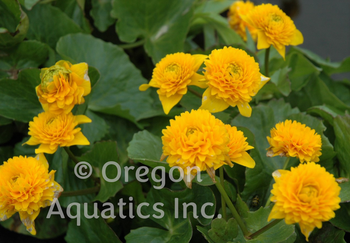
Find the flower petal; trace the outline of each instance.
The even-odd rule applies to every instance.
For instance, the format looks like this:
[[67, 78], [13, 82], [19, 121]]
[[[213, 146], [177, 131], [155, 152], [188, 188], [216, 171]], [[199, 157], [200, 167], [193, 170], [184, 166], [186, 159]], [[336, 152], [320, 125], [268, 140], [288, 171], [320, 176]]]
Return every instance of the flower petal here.
[[297, 29], [296, 29], [293, 37], [290, 43], [290, 45], [298, 45], [303, 43], [304, 39], [302, 33]]
[[197, 73], [195, 73], [191, 78], [191, 83], [190, 81], [189, 85], [194, 85], [204, 89], [208, 87], [207, 82], [203, 75], [201, 75]]
[[250, 117], [252, 112], [252, 109], [248, 103], [244, 103], [242, 104], [237, 104], [237, 106], [241, 115], [246, 117]]
[[[75, 73], [80, 76], [80, 77], [85, 79], [86, 74], [87, 76], [88, 68], [88, 64], [86, 63], [77, 63], [79, 64], [72, 65], [70, 69], [71, 69], [71, 71]], [[90, 80], [89, 78], [88, 80]]]
[[35, 158], [40, 162], [41, 162], [42, 166], [43, 164], [46, 169], [50, 168], [49, 167], [48, 161], [47, 160], [43, 153], [38, 153], [40, 154], [37, 154]]
[[264, 32], [260, 31], [258, 31], [258, 40], [257, 47], [259, 50], [262, 49], [266, 49], [270, 47], [270, 45], [267, 41], [267, 38]]
[[58, 145], [55, 145], [57, 146], [53, 149], [50, 148], [52, 147], [48, 144], [41, 144], [36, 150], [35, 148], [35, 152], [36, 154], [43, 153], [52, 154], [56, 152], [58, 147]]
[[180, 101], [183, 96], [182, 94], [175, 94], [169, 97], [164, 96], [166, 95], [159, 95], [159, 98], [162, 104], [163, 109], [165, 114], [168, 114], [173, 107]]
[[75, 117], [75, 121], [78, 122], [78, 126], [80, 124], [88, 123], [91, 123], [92, 121], [90, 118], [84, 115], [78, 115], [76, 116]]
[[29, 137], [31, 138], [26, 142], [22, 144], [24, 145], [25, 144], [31, 145], [35, 145], [40, 144], [40, 141], [36, 138], [32, 136], [33, 137]]
[[141, 91], [145, 91], [151, 86], [149, 84], [143, 84], [139, 86], [139, 90]]
[[281, 47], [274, 46], [275, 48], [278, 52], [283, 58], [284, 60], [285, 58], [285, 46], [279, 46]]
[[196, 72], [198, 70], [204, 61], [207, 57], [207, 55], [200, 54], [196, 54], [191, 56], [195, 59], [195, 63], [193, 68]]
[[90, 145], [90, 143], [88, 139], [84, 136], [82, 132], [78, 132], [75, 136], [73, 140], [69, 142], [68, 142], [66, 146], [69, 147], [75, 145]]
[[204, 91], [202, 99], [202, 104], [200, 108], [198, 109], [204, 109], [208, 110], [212, 113], [223, 111], [229, 107], [229, 104], [224, 101], [225, 100], [217, 99], [216, 97], [211, 95], [211, 89], [209, 88]]
[[35, 224], [35, 222], [34, 221], [39, 214], [40, 212], [40, 210], [36, 210], [38, 211], [33, 211], [33, 215], [32, 213], [31, 215], [26, 212], [22, 211], [19, 212], [20, 218], [22, 222], [26, 227], [27, 231], [31, 233], [32, 235], [36, 235]]
[[261, 81], [258, 88], [256, 92], [258, 92], [270, 79], [270, 78], [265, 76], [261, 74]]
[[250, 168], [254, 168], [255, 166], [255, 162], [247, 152], [243, 152], [241, 157], [240, 157], [233, 159], [233, 163], [234, 162], [243, 166]]

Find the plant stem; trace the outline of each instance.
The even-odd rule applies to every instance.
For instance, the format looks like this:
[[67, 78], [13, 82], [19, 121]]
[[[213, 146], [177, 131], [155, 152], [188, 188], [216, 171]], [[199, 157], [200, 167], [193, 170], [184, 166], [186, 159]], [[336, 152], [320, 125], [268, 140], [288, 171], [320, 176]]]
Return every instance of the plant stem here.
[[[223, 219], [224, 217], [225, 221], [227, 221], [226, 206], [225, 200], [223, 196], [221, 194], [221, 200], [222, 207]], [[222, 187], [224, 188], [224, 171], [222, 165], [219, 169], [220, 177], [220, 182]]]
[[252, 234], [246, 237], [246, 238], [250, 240], [255, 238], [259, 236], [261, 234], [265, 232], [280, 222], [283, 219], [276, 219], [274, 220], [259, 230]]
[[75, 164], [79, 163], [79, 161], [71, 151], [69, 148], [70, 147], [63, 147], [66, 152], [73, 161]]
[[223, 197], [230, 210], [234, 217], [241, 229], [245, 237], [246, 236], [250, 234], [246, 227], [237, 211], [234, 206], [224, 189], [221, 185], [220, 182], [216, 182], [215, 184], [220, 193]]
[[196, 91], [189, 87], [187, 87], [188, 91], [189, 91], [195, 95], [200, 98], [202, 98], [202, 95]]
[[[287, 157], [286, 159], [283, 167], [282, 170], [285, 170], [287, 167], [291, 157]], [[266, 208], [271, 202], [271, 200], [270, 200], [272, 196], [271, 194], [267, 201], [265, 205]]]
[[291, 157], [287, 157], [287, 159], [286, 159], [283, 167], [282, 170], [285, 170], [287, 167]]
[[140, 46], [144, 44], [145, 43], [145, 39], [143, 39], [136, 42], [127, 44], [122, 44], [118, 45], [120, 48], [125, 49], [132, 49], [132, 48]]
[[61, 193], [62, 198], [63, 197], [76, 196], [90, 194], [97, 192], [100, 190], [100, 186], [96, 186], [94, 187], [85, 189], [74, 191], [66, 191], [65, 193], [65, 191]]
[[266, 49], [265, 54], [265, 76], [268, 77], [269, 77], [269, 61], [270, 47]]

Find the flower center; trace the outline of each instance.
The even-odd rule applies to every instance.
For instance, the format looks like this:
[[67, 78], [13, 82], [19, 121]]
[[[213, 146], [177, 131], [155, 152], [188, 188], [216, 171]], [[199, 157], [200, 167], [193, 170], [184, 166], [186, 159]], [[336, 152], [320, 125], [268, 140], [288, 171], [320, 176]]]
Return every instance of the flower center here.
[[175, 76], [179, 75], [180, 71], [181, 71], [181, 67], [178, 64], [174, 63], [175, 64], [171, 64], [165, 68], [165, 74], [173, 76]]
[[12, 182], [13, 184], [16, 183], [19, 176], [15, 176], [12, 178]]
[[238, 65], [234, 63], [232, 63], [228, 65], [227, 70], [229, 72], [230, 76], [236, 79], [240, 78], [242, 74], [242, 68]]
[[188, 137], [193, 134], [199, 129], [195, 128], [188, 128], [187, 132], [186, 133], [187, 138]]
[[275, 22], [279, 22], [283, 21], [282, 17], [276, 14], [272, 14], [270, 17], [271, 21]]
[[42, 76], [41, 89], [45, 92], [47, 92], [47, 87], [53, 82], [54, 78], [54, 76], [61, 74], [62, 74], [67, 81], [69, 78], [69, 74], [71, 71], [66, 69], [66, 68], [56, 65], [54, 65], [43, 72]]
[[318, 190], [313, 186], [307, 186], [302, 188], [299, 194], [299, 199], [303, 202], [308, 203], [312, 201], [312, 200], [318, 196]]

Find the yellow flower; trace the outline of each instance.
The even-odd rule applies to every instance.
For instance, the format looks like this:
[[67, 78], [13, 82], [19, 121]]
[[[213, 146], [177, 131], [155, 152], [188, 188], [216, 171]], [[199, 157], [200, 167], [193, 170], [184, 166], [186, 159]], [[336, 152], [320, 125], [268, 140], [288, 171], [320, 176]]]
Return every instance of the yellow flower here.
[[272, 128], [270, 132], [272, 137], [266, 137], [270, 145], [268, 149], [267, 156], [270, 157], [276, 156], [297, 157], [299, 158], [300, 162], [318, 162], [321, 154], [321, 147], [322, 145], [321, 136], [315, 132], [315, 130], [308, 127], [307, 126], [296, 121], [286, 120], [285, 122], [281, 122], [276, 124], [276, 128]]
[[255, 148], [251, 146], [246, 141], [247, 138], [244, 135], [242, 131], [238, 131], [236, 127], [233, 127], [229, 125], [225, 125], [227, 131], [229, 135], [229, 141], [228, 146], [230, 150], [229, 153], [230, 161], [232, 161], [243, 166], [245, 166], [249, 168], [254, 168], [255, 166], [255, 162], [251, 157], [246, 151]]
[[91, 85], [88, 73], [88, 65], [85, 63], [81, 63], [73, 65], [70, 62], [61, 60], [51, 67], [42, 69], [40, 74], [41, 82], [36, 88], [36, 92], [42, 105], [43, 109], [57, 115], [61, 113], [69, 113], [76, 104], [81, 104], [85, 101], [83, 97], [88, 95], [91, 90]]
[[268, 218], [268, 222], [272, 219], [285, 219], [286, 224], [290, 224], [299, 223], [302, 232], [305, 236], [307, 241], [310, 234], [315, 227], [320, 228], [322, 227], [322, 222], [327, 221], [336, 216], [335, 215], [334, 211], [339, 208], [340, 198], [339, 199], [340, 188], [333, 175], [327, 172], [324, 168], [317, 164], [310, 162], [311, 163], [301, 164], [295, 168], [291, 168], [291, 171], [283, 170], [274, 171], [273, 175], [275, 182], [271, 191], [273, 195], [271, 199], [275, 204]]
[[209, 59], [205, 61], [206, 70], [204, 74], [209, 86], [203, 94], [201, 109], [206, 109], [213, 113], [222, 111], [226, 109], [230, 106], [237, 106], [242, 116], [250, 117], [252, 110], [249, 103], [256, 94], [270, 78], [265, 77], [260, 73], [259, 64], [255, 62], [254, 58], [248, 55], [245, 51], [231, 47], [224, 47], [223, 49], [213, 50], [209, 56]]
[[54, 181], [54, 177], [55, 171], [48, 172], [49, 166], [44, 154], [38, 154], [35, 158], [31, 157], [15, 156], [0, 166], [0, 221], [3, 221], [9, 218], [18, 211], [20, 218], [27, 230], [34, 236], [36, 233], [34, 221], [38, 215], [41, 208], [51, 205], [54, 199], [58, 198], [63, 189], [58, 183]]
[[[248, 167], [254, 167], [255, 163], [245, 151], [253, 148], [246, 143], [242, 132], [239, 132], [234, 128], [229, 125], [224, 125], [221, 120], [217, 119], [208, 110], [193, 110], [190, 112], [185, 112], [180, 115], [175, 117], [175, 120], [170, 120], [170, 126], [168, 126], [162, 131], [163, 153], [161, 160], [166, 157], [170, 167], [178, 166], [184, 171], [185, 175], [193, 176], [187, 182], [185, 178], [184, 179], [188, 187], [191, 187], [191, 181], [197, 172], [206, 170], [215, 182], [215, 170], [220, 167], [226, 164], [232, 167], [232, 161]], [[199, 170], [195, 169], [190, 168], [197, 166]]]
[[151, 87], [158, 88], [157, 92], [165, 113], [168, 114], [172, 108], [176, 105], [187, 92], [187, 85], [194, 85], [203, 88], [207, 87], [203, 76], [197, 73], [196, 73], [207, 56], [205, 55], [194, 55], [182, 53], [168, 54], [157, 64], [153, 71], [152, 78], [149, 84], [144, 84], [139, 87], [140, 91], [144, 91]]
[[71, 113], [65, 114], [63, 113], [57, 116], [54, 115], [48, 112], [42, 112], [29, 123], [29, 130], [28, 134], [32, 137], [24, 144], [32, 145], [36, 145], [40, 144], [39, 148], [35, 149], [35, 153], [46, 153], [51, 154], [55, 153], [58, 148], [58, 146], [63, 147], [67, 147], [75, 145], [88, 145], [90, 144], [86, 137], [82, 133], [80, 128], [75, 128], [77, 125], [85, 123], [90, 123], [91, 119], [84, 115], [79, 115], [75, 116]]
[[268, 49], [272, 44], [282, 57], [285, 58], [285, 46], [290, 45], [298, 45], [303, 43], [303, 37], [302, 33], [298, 30], [296, 28], [293, 21], [276, 5], [266, 4], [261, 5], [257, 6], [253, 9], [246, 15], [241, 15], [241, 18], [246, 22], [252, 26], [257, 29], [258, 42], [257, 45], [258, 49]]
[[256, 41], [257, 35], [257, 30], [246, 22], [242, 20], [241, 15], [245, 15], [251, 10], [254, 8], [254, 3], [253, 3], [249, 1], [246, 2], [242, 1], [236, 1], [230, 6], [228, 14], [228, 19], [230, 27], [236, 31], [244, 40], [245, 41], [247, 41], [246, 27], [249, 31], [254, 41]]

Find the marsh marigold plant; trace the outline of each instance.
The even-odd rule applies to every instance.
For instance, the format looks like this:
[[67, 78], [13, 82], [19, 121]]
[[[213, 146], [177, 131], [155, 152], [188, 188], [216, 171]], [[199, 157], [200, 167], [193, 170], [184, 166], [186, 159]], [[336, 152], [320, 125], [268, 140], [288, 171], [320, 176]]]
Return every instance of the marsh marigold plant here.
[[207, 87], [203, 75], [196, 73], [207, 56], [205, 55], [194, 55], [183, 53], [168, 54], [157, 64], [153, 71], [152, 78], [149, 84], [144, 84], [139, 87], [140, 91], [144, 91], [151, 87], [158, 88], [157, 91], [165, 114], [168, 114], [173, 107], [178, 103], [187, 92], [187, 85], [194, 85], [203, 88]]
[[[207, 171], [210, 176], [214, 179], [216, 169], [226, 164], [233, 167], [232, 161], [251, 168], [255, 166], [255, 162], [246, 151], [254, 147], [249, 146], [242, 132], [228, 125], [224, 125], [222, 121], [216, 118], [208, 110], [193, 110], [190, 112], [185, 112], [180, 115], [175, 117], [175, 120], [170, 120], [170, 126], [167, 126], [162, 132], [163, 153], [162, 158], [166, 157], [170, 167], [177, 166], [183, 169], [186, 175], [192, 173], [194, 176], [197, 172], [196, 169], [189, 171], [190, 168], [197, 166], [199, 171]], [[191, 181], [185, 181], [189, 186]]]
[[322, 145], [321, 136], [317, 134], [315, 130], [307, 126], [296, 121], [287, 120], [276, 124], [275, 128], [272, 128], [270, 132], [272, 137], [266, 137], [270, 145], [268, 149], [267, 156], [270, 157], [277, 156], [296, 157], [302, 162], [318, 162], [321, 155], [321, 149]]
[[250, 11], [245, 15], [241, 15], [241, 18], [256, 29], [257, 29], [257, 49], [266, 49], [273, 45], [280, 55], [285, 59], [285, 47], [289, 45], [298, 45], [303, 43], [303, 36], [301, 32], [296, 28], [294, 23], [292, 19], [283, 12], [277, 5], [266, 4], [262, 4], [257, 6]]
[[241, 15], [245, 15], [251, 10], [254, 8], [254, 3], [249, 1], [243, 2], [245, 1], [235, 1], [230, 7], [228, 13], [228, 20], [230, 27], [236, 31], [244, 40], [245, 41], [247, 41], [247, 36], [246, 29], [247, 27], [254, 41], [256, 40], [257, 36], [257, 30], [252, 26], [246, 22], [241, 18]]
[[328, 173], [325, 169], [318, 164], [311, 162], [310, 163], [302, 164], [295, 168], [291, 168], [291, 171], [283, 170], [274, 171], [273, 175], [275, 182], [271, 191], [272, 195], [271, 200], [275, 203], [269, 216], [268, 221], [272, 219], [285, 219], [286, 224], [291, 224], [298, 223], [300, 227], [301, 231], [308, 242], [308, 237], [315, 227], [320, 228], [322, 227], [322, 222], [327, 221], [335, 217], [334, 211], [339, 208], [340, 199], [339, 194], [341, 189], [332, 174]]
[[213, 50], [209, 56], [209, 59], [205, 61], [205, 72], [204, 74], [207, 81], [208, 87], [203, 94], [202, 101], [202, 105], [199, 109], [206, 109], [213, 113], [222, 111], [226, 109], [230, 106], [234, 107], [237, 106], [241, 115], [248, 117], [250, 117], [252, 110], [249, 103], [257, 93], [269, 79], [260, 73], [259, 64], [250, 56], [245, 51], [232, 47], [224, 47], [223, 49]]
[[80, 104], [84, 103], [84, 96], [87, 96], [91, 91], [91, 85], [88, 73], [88, 65], [85, 63], [81, 63], [73, 65], [70, 62], [61, 60], [51, 67], [42, 69], [40, 74], [41, 82], [35, 89], [44, 110], [57, 115], [64, 112], [66, 114], [70, 112], [76, 104]]
[[26, 229], [33, 235], [37, 234], [36, 233], [34, 220], [39, 216], [40, 209], [51, 205], [54, 199], [57, 199], [63, 190], [61, 186], [56, 182], [54, 180], [55, 171], [53, 170], [49, 172], [49, 165], [44, 155], [39, 153], [35, 158], [31, 157], [16, 156], [5, 161], [3, 165], [0, 166], [0, 220], [2, 221], [7, 219], [17, 212], [18, 212], [22, 222], [26, 227]]
[[51, 154], [55, 153], [58, 148], [58, 146], [63, 147], [67, 147], [75, 145], [88, 145], [90, 144], [88, 140], [81, 131], [81, 128], [76, 128], [77, 125], [85, 123], [90, 123], [91, 119], [84, 115], [79, 115], [75, 116], [71, 113], [67, 114], [63, 113], [57, 116], [53, 115], [52, 113], [46, 112], [42, 112], [29, 123], [29, 130], [28, 134], [32, 137], [25, 143], [31, 145], [40, 145], [35, 151], [35, 153], [46, 153]]

